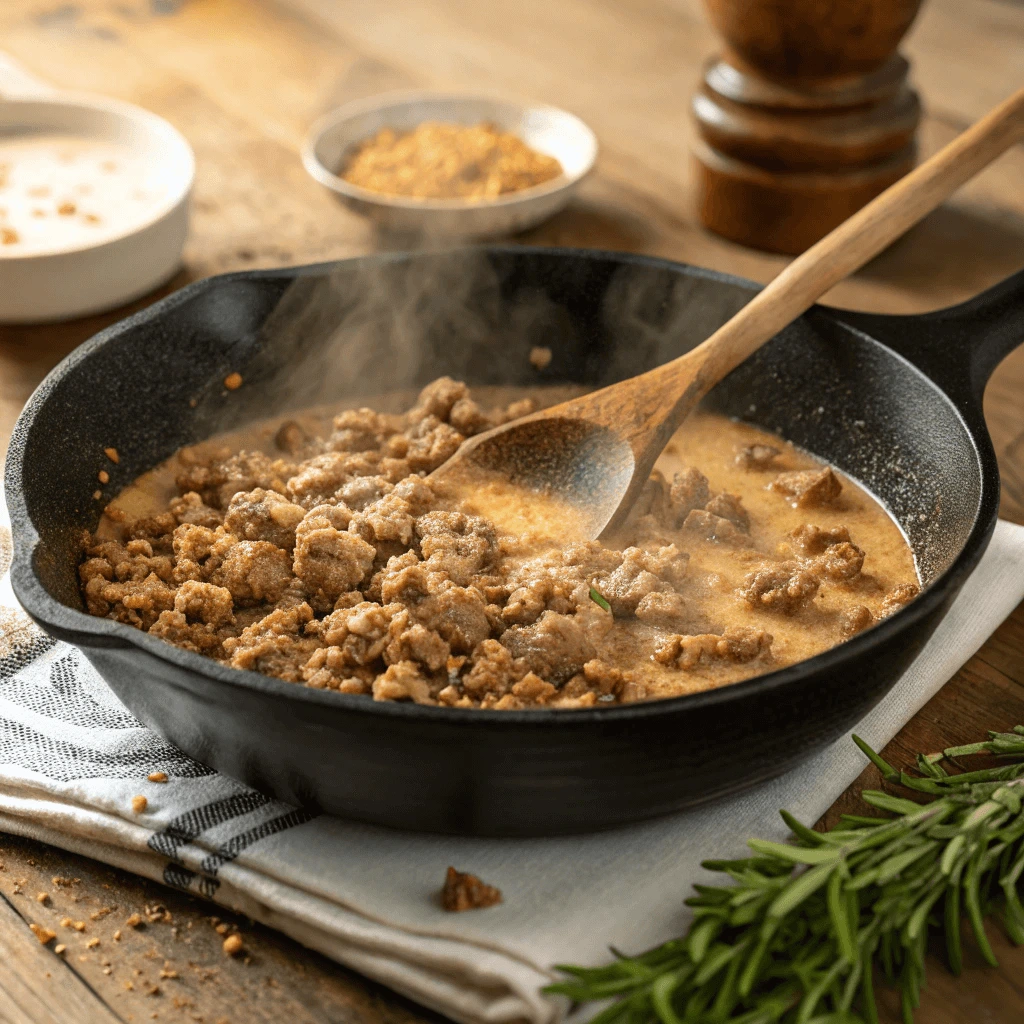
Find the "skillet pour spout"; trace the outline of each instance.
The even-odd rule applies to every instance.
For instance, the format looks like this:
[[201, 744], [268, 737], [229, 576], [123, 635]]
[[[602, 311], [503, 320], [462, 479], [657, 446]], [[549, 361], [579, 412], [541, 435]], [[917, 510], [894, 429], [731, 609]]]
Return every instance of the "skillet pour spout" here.
[[[388, 391], [417, 388], [445, 372], [475, 385], [566, 384], [594, 389], [642, 372], [690, 350], [750, 299], [757, 285], [700, 268], [628, 254], [497, 246], [451, 253], [386, 254], [297, 269], [237, 273], [198, 282], [103, 332], [72, 353], [41, 384], [15, 425], [4, 479], [14, 532], [13, 587], [28, 613], [51, 635], [77, 645], [131, 712], [193, 758], [283, 800], [372, 823], [407, 829], [488, 836], [539, 836], [612, 827], [712, 800], [780, 774], [848, 730], [887, 693], [928, 639], [985, 549], [997, 517], [1000, 478], [980, 407], [984, 383], [1000, 359], [1024, 340], [1024, 271], [963, 305], [921, 316], [893, 317], [814, 307], [709, 393], [708, 407], [781, 434], [859, 480], [887, 505], [911, 543], [925, 587], [922, 596], [879, 625], [806, 662], [717, 690], [657, 702], [570, 711], [487, 712], [384, 702], [303, 687], [223, 665], [82, 609], [77, 582], [81, 530], [94, 527], [101, 508], [92, 498], [98, 468], [111, 471], [110, 496], [185, 444], [305, 405], [349, 400], [361, 404], [383, 380]], [[359, 341], [375, 359], [329, 360], [352, 295], [368, 293], [385, 298], [418, 289], [416, 350], [387, 317], [359, 320]], [[460, 280], [473, 277], [459, 301], [472, 316], [451, 317], [449, 295], [422, 282]], [[554, 357], [539, 375], [528, 360], [539, 335]], [[230, 371], [242, 374], [246, 386], [229, 395], [218, 385]], [[306, 391], [281, 387], [303, 369]], [[118, 448], [120, 464], [104, 461], [106, 447]], [[299, 316], [316, 299], [318, 321]]]

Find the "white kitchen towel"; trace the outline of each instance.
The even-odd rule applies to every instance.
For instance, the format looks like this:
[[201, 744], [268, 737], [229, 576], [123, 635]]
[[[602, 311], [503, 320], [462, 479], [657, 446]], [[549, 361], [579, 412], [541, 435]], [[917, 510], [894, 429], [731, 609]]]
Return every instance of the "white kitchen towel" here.
[[[743, 795], [642, 825], [588, 836], [541, 840], [458, 839], [388, 831], [288, 807], [204, 768], [134, 720], [76, 649], [43, 636], [15, 607], [8, 579], [0, 581], [0, 830], [30, 836], [208, 897], [254, 918], [460, 1022], [555, 1022], [567, 1004], [541, 995], [557, 963], [597, 964], [608, 960], [608, 946], [635, 953], [677, 934], [687, 921], [683, 901], [695, 881], [705, 880], [701, 859], [741, 856], [747, 837], [782, 838], [786, 831], [776, 812], [783, 806], [811, 823], [829, 807], [867, 762], [846, 737], [788, 774]], [[926, 648], [888, 696], [855, 730], [877, 748], [885, 744], [976, 650], [1024, 597], [1024, 529], [1001, 521], [985, 557]], [[487, 910], [447, 915], [436, 898], [449, 864], [502, 888], [505, 902]], [[130, 798], [147, 795], [147, 811], [133, 815]], [[167, 785], [145, 781], [155, 770], [168, 773]], [[0, 524], [0, 573], [4, 572], [4, 528]]]

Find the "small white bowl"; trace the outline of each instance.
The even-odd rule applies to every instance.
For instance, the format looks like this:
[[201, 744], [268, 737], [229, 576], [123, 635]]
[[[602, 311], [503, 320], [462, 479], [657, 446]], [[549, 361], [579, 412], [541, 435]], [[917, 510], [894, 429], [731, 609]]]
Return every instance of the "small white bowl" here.
[[6, 55], [0, 52], [0, 137], [17, 139], [38, 133], [63, 135], [122, 144], [158, 170], [168, 189], [164, 201], [144, 218], [119, 233], [85, 245], [71, 245], [22, 254], [0, 252], [0, 323], [35, 323], [61, 320], [111, 309], [145, 295], [170, 278], [180, 265], [189, 222], [189, 203], [195, 171], [195, 158], [186, 140], [167, 121], [137, 106], [104, 97], [59, 92], [33, 76]]
[[[342, 106], [319, 120], [312, 128], [301, 152], [306, 170], [349, 207], [387, 230], [418, 233], [447, 238], [487, 238], [518, 232], [538, 224], [563, 208], [595, 163], [598, 147], [595, 135], [582, 120], [559, 108], [492, 98], [430, 92], [390, 93]], [[338, 175], [349, 149], [387, 127], [399, 132], [411, 131], [426, 120], [469, 125], [488, 122], [519, 137], [532, 148], [559, 160], [564, 174], [538, 186], [491, 199], [422, 199], [384, 194], [353, 185]]]

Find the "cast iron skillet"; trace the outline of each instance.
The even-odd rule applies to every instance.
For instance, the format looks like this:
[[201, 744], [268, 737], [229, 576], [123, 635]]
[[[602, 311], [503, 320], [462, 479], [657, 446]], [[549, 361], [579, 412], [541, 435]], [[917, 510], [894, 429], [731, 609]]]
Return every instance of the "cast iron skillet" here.
[[[194, 758], [284, 800], [391, 827], [480, 835], [545, 835], [613, 826], [716, 798], [779, 774], [840, 735], [882, 698], [925, 643], [984, 550], [996, 522], [999, 488], [996, 460], [983, 422], [981, 392], [996, 363], [1024, 339], [1024, 271], [962, 306], [914, 317], [874, 316], [816, 307], [733, 373], [709, 396], [712, 407], [782, 434], [858, 478], [886, 502], [912, 543], [927, 588], [920, 598], [870, 631], [809, 661], [720, 690], [660, 702], [595, 710], [491, 713], [374, 702], [227, 668], [127, 627], [83, 613], [76, 581], [80, 530], [94, 525], [101, 505], [91, 497], [101, 467], [112, 473], [109, 495], [182, 446], [228, 428], [316, 401], [366, 394], [374, 387], [420, 386], [444, 372], [475, 384], [608, 383], [674, 357], [709, 334], [755, 292], [756, 285], [702, 269], [643, 257], [587, 251], [492, 247], [469, 254], [383, 255], [294, 270], [237, 273], [197, 283], [98, 335], [67, 357], [39, 387], [16, 424], [7, 462], [6, 485], [14, 529], [13, 586], [24, 607], [49, 634], [78, 645], [131, 711]], [[327, 328], [341, 321], [359, 343], [325, 355]], [[538, 341], [551, 346], [555, 359], [539, 376], [526, 357]], [[230, 371], [242, 372], [246, 385], [230, 395], [219, 384]], [[115, 467], [102, 454], [108, 445], [122, 454]]]

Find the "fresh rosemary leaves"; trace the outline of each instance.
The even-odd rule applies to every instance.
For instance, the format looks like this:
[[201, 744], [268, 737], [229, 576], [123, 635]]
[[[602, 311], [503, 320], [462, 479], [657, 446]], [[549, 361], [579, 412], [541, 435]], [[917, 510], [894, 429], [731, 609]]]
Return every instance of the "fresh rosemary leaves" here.
[[686, 901], [695, 911], [688, 934], [633, 958], [619, 954], [608, 967], [560, 967], [571, 978], [548, 989], [580, 1002], [613, 999], [592, 1024], [860, 1024], [879, 1020], [872, 987], [875, 970], [900, 988], [904, 1020], [912, 1021], [925, 973], [925, 952], [929, 931], [944, 932], [949, 966], [957, 974], [961, 967], [961, 918], [966, 915], [983, 958], [995, 966], [996, 960], [982, 924], [986, 915], [999, 915], [1011, 941], [1024, 944], [1024, 910], [1021, 899], [1024, 864], [1024, 762], [974, 771], [948, 772], [956, 758], [982, 753], [1024, 759], [1024, 726], [1009, 733], [991, 733], [988, 741], [917, 757], [918, 776], [897, 772], [859, 738], [853, 737], [887, 779], [929, 798], [923, 803], [877, 791], [863, 791], [862, 799], [892, 817], [844, 816], [832, 831], [819, 834], [782, 812], [796, 839], [792, 845], [751, 839], [752, 858], [707, 862], [703, 866], [729, 875], [732, 884], [696, 887], [697, 895]]

